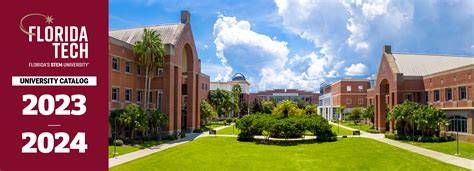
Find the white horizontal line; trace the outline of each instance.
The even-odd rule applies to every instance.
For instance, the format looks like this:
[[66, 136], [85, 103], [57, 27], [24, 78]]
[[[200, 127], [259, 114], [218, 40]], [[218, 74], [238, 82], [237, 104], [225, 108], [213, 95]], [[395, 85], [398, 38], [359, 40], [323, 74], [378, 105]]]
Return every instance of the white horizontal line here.
[[62, 125], [56, 124], [48, 124], [49, 127], [58, 127]]

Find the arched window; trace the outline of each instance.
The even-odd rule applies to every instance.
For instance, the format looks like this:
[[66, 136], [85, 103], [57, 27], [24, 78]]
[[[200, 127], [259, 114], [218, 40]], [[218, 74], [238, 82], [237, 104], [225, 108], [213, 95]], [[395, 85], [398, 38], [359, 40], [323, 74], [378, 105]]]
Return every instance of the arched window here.
[[453, 117], [449, 117], [448, 122], [449, 120], [448, 131], [457, 132], [467, 132], [467, 118], [460, 116], [451, 116]]

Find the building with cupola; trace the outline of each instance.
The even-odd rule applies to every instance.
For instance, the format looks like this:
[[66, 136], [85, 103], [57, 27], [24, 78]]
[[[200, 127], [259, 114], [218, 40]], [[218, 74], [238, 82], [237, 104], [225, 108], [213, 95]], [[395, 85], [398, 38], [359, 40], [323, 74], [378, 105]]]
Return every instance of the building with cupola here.
[[210, 91], [216, 90], [218, 89], [228, 91], [232, 91], [232, 87], [235, 85], [240, 85], [242, 91], [240, 95], [240, 101], [243, 102], [243, 101], [248, 102], [249, 98], [250, 90], [250, 84], [247, 80], [245, 76], [241, 73], [235, 73], [230, 81], [220, 82], [210, 82]]

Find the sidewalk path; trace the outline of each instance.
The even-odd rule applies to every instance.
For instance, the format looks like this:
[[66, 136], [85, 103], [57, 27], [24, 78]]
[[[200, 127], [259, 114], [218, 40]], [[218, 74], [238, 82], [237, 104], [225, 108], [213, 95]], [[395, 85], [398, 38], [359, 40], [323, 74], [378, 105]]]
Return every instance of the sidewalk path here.
[[[198, 138], [209, 136], [209, 132], [206, 132], [202, 133], [187, 133], [185, 138], [183, 138], [166, 143], [155, 146], [141, 150], [140, 150], [122, 155], [118, 156], [115, 158], [109, 158], [108, 167], [110, 168], [127, 162], [133, 160], [152, 154], [172, 147], [186, 143]], [[215, 130], [220, 130], [232, 126], [230, 125], [226, 126], [222, 126], [214, 129]], [[218, 135], [216, 136], [236, 137], [236, 135]]]
[[[464, 158], [435, 151], [423, 148], [413, 145], [385, 138], [383, 134], [376, 134], [368, 133], [364, 131], [361, 131], [361, 137], [369, 138], [400, 148], [416, 153], [435, 159], [439, 160], [443, 162], [455, 165], [461, 167], [474, 170], [474, 160], [472, 160]], [[339, 125], [339, 126], [349, 130], [357, 130], [352, 128], [341, 125]], [[334, 125], [338, 125], [338, 124], [330, 122], [328, 122]]]

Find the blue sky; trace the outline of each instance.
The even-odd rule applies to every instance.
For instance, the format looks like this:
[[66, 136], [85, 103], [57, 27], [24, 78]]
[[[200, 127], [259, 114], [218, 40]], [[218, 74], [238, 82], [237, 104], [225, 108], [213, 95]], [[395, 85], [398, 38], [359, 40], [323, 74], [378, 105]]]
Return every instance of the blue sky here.
[[109, 28], [115, 29], [180, 22], [180, 10], [188, 10], [191, 14], [191, 23], [199, 57], [202, 61], [202, 72], [210, 75], [212, 81], [225, 81], [230, 79], [235, 72], [243, 73], [251, 83], [251, 92], [276, 88], [295, 88], [307, 90], [318, 90], [320, 83], [334, 81], [345, 77], [366, 78], [376, 74], [380, 60], [383, 45], [387, 44], [392, 46], [392, 51], [399, 52], [431, 54], [474, 55], [474, 1], [470, 0], [459, 1], [455, 0], [445, 1], [399, 1], [299, 0], [253, 0], [249, 1], [173, 0], [164, 1], [152, 0], [109, 0]]

